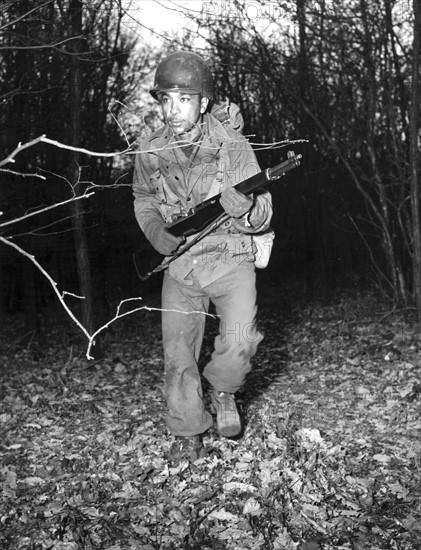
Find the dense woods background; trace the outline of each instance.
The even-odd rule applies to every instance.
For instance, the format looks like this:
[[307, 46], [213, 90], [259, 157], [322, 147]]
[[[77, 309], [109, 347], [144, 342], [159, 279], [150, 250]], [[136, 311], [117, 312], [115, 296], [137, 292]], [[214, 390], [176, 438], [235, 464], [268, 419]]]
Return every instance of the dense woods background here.
[[[0, 460], [0, 547], [9, 550], [331, 550], [419, 550], [421, 537], [421, 409], [420, 358], [421, 284], [419, 181], [420, 157], [420, 52], [421, 0], [235, 0], [210, 2], [161, 0], [174, 22], [182, 11], [183, 29], [149, 32], [147, 10], [158, 4], [153, 0], [0, 0]], [[236, 394], [246, 430], [240, 441], [221, 438], [213, 428], [203, 436], [209, 456], [194, 464], [173, 464], [168, 455], [173, 440], [165, 427], [165, 401], [161, 386], [164, 371], [160, 327], [160, 275], [141, 283], [132, 257], [142, 258], [145, 242], [134, 218], [131, 179], [137, 139], [161, 124], [159, 109], [148, 93], [158, 61], [169, 52], [183, 47], [203, 54], [214, 71], [218, 101], [231, 100], [239, 105], [262, 168], [278, 163], [292, 148], [303, 155], [303, 164], [273, 186], [275, 243], [270, 267], [259, 272], [259, 329], [265, 336], [244, 387]], [[209, 316], [199, 366], [210, 358], [219, 321]], [[120, 301], [135, 297], [121, 306], [140, 310], [111, 325]], [[90, 349], [94, 332], [106, 326], [97, 345]], [[97, 361], [86, 361], [87, 348]], [[205, 406], [211, 399], [204, 385]]]
[[[17, 244], [40, 261], [62, 291], [88, 296], [85, 302], [70, 296], [65, 298], [91, 331], [110, 315], [119, 300], [159, 289], [159, 276], [143, 284], [138, 278], [131, 255], [145, 243], [133, 215], [130, 181], [136, 139], [159, 124], [159, 114], [147, 92], [158, 60], [168, 52], [180, 48], [193, 49], [205, 56], [214, 71], [218, 100], [228, 99], [240, 105], [245, 121], [245, 132], [254, 144], [262, 169], [286, 157], [286, 148], [273, 145], [284, 140], [307, 140], [294, 145], [294, 150], [303, 154], [303, 165], [271, 189], [274, 197], [276, 242], [270, 267], [259, 275], [264, 284], [275, 284], [292, 278], [302, 282], [309, 294], [326, 294], [339, 287], [361, 288], [375, 285], [394, 305], [416, 306], [421, 317], [419, 198], [419, 111], [420, 1], [354, 0], [337, 2], [309, 0], [258, 2], [193, 2], [191, 10], [184, 10], [190, 19], [185, 31], [164, 37], [160, 46], [142, 26], [142, 11], [137, 16], [139, 25], [133, 33], [133, 12], [129, 3], [118, 0], [14, 0], [0, 3], [0, 159], [5, 159], [19, 145], [45, 134], [51, 140], [103, 154], [93, 155], [41, 142], [20, 152], [13, 162], [2, 163], [0, 175], [1, 229], [0, 307], [3, 318], [24, 312], [26, 333], [38, 328], [41, 315], [61, 309], [46, 279], [28, 259], [7, 245], [7, 241]], [[45, 208], [93, 189], [96, 194], [55, 209]], [[40, 208], [38, 216], [27, 216]]]

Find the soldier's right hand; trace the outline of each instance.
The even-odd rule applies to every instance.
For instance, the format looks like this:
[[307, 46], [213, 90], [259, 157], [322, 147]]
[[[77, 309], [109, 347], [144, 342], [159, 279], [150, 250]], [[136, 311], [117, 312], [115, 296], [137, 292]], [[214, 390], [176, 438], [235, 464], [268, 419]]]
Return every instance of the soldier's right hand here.
[[230, 217], [235, 218], [239, 218], [249, 212], [253, 205], [253, 199], [250, 197], [238, 191], [234, 186], [222, 192], [220, 199], [220, 203], [224, 210]]
[[175, 236], [168, 231], [163, 224], [157, 224], [152, 230], [149, 237], [152, 244], [157, 251], [161, 254], [168, 256], [174, 254], [183, 241], [184, 243], [184, 238]]

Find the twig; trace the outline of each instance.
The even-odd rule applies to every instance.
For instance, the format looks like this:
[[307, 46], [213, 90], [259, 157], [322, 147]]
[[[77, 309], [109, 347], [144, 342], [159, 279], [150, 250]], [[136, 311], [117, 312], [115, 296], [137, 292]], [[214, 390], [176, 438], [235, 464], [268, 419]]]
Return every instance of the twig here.
[[[6, 164], [15, 162], [15, 157], [22, 151], [39, 143], [46, 143], [62, 149], [86, 154], [90, 156], [110, 158], [126, 154], [138, 154], [133, 148], [134, 144], [130, 144], [127, 148], [122, 151], [107, 153], [109, 152], [97, 152], [81, 147], [71, 146], [49, 138], [44, 134], [22, 145], [21, 141], [18, 145], [7, 157], [0, 161], [0, 168]], [[309, 140], [296, 140], [276, 142], [269, 144], [254, 142], [250, 143], [256, 146], [260, 149], [275, 149], [302, 142], [306, 142]], [[141, 151], [144, 153], [157, 153], [160, 151], [169, 149], [168, 145], [159, 148]], [[178, 149], [184, 147], [188, 142], [184, 141], [182, 142], [176, 142], [171, 145], [171, 149]]]
[[0, 168], [6, 164], [15, 162], [15, 157], [22, 151], [39, 143], [47, 143], [56, 147], [71, 151], [84, 153], [91, 156], [108, 157], [112, 157], [127, 153], [131, 150], [131, 147], [123, 151], [110, 153], [91, 151], [85, 148], [71, 146], [62, 143], [58, 141], [47, 138], [45, 134], [44, 134], [26, 143], [19, 142], [18, 146], [5, 158], [0, 161]]
[[[117, 125], [124, 136], [126, 142], [129, 147], [130, 147], [130, 143], [127, 135], [124, 129], [114, 114], [112, 113], [111, 108], [112, 107], [108, 106], [108, 110], [111, 116]], [[117, 102], [120, 103], [121, 105], [121, 102]]]
[[67, 313], [70, 317], [85, 335], [89, 340], [90, 338], [89, 333], [76, 317], [67, 305], [64, 300], [64, 294], [60, 294], [59, 290], [57, 288], [57, 284], [52, 278], [48, 272], [41, 266], [34, 256], [30, 254], [18, 245], [12, 242], [8, 239], [0, 236], [0, 241], [7, 245], [13, 248], [21, 254], [29, 259], [37, 268], [47, 279], [52, 287], [60, 302]]
[[39, 174], [33, 173], [28, 173], [30, 174], [18, 172], [8, 169], [0, 168], [0, 172], [3, 172], [22, 177], [35, 177], [44, 180], [46, 180], [46, 177]]
[[95, 342], [95, 338], [104, 330], [110, 326], [111, 324], [120, 319], [133, 313], [143, 310], [149, 311], [170, 312], [178, 313], [187, 315], [194, 314], [201, 314], [212, 318], [216, 318], [218, 316], [206, 312], [198, 311], [193, 311], [189, 312], [172, 309], [165, 309], [153, 307], [145, 306], [140, 307], [132, 309], [129, 311], [121, 313], [121, 309], [124, 304], [129, 302], [140, 301], [143, 299], [140, 296], [135, 298], [129, 298], [121, 301], [117, 307], [115, 316], [93, 333], [89, 338], [89, 342], [86, 354], [87, 358], [91, 360], [90, 352]]
[[20, 217], [0, 224], [0, 229], [7, 226], [29, 218], [39, 214], [58, 207], [69, 203], [78, 200], [92, 196], [95, 192], [93, 191], [77, 197], [76, 196], [61, 202], [42, 208], [31, 213], [26, 214]]
[[15, 243], [6, 238], [0, 236], [0, 242], [12, 247], [18, 252], [30, 260], [49, 282], [58, 299], [68, 315], [84, 334], [88, 340], [88, 345], [86, 355], [88, 360], [93, 359], [90, 353], [92, 348], [95, 343], [95, 339], [101, 332], [107, 328], [114, 322], [124, 317], [141, 310], [154, 311], [166, 311], [188, 315], [193, 314], [200, 314], [216, 318], [217, 316], [206, 312], [196, 311], [188, 312], [171, 309], [164, 309], [146, 306], [133, 309], [127, 312], [121, 313], [122, 306], [128, 302], [143, 300], [141, 297], [125, 299], [121, 301], [117, 307], [116, 313], [114, 317], [98, 329], [91, 335], [88, 331], [73, 313], [64, 300], [65, 295], [69, 295], [81, 299], [85, 298], [68, 292], [60, 293], [57, 287], [57, 284], [50, 275], [41, 265], [34, 256], [30, 254]]
[[[0, 46], [0, 51], [7, 50], [32, 50], [30, 51], [36, 50], [53, 48], [78, 39], [83, 38], [82, 34], [81, 36], [76, 36], [67, 38], [56, 43], [50, 44], [36, 44], [24, 46], [10, 45], [12, 46]], [[59, 50], [63, 53], [69, 53], [64, 50]], [[74, 55], [73, 53], [69, 55]]]
[[[54, 2], [54, 0], [48, 0], [48, 1], [26, 12], [22, 15], [8, 22], [0, 27], [0, 31], [2, 31], [8, 27], [8, 26], [15, 25], [21, 20], [28, 17], [31, 13], [37, 10], [41, 9], [50, 4]], [[7, 5], [6, 8], [8, 7]]]

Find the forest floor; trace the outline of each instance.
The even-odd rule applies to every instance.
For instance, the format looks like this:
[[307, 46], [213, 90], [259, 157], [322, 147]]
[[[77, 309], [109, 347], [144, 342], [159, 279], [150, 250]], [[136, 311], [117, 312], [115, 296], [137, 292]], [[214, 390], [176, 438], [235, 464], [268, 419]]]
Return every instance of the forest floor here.
[[[238, 398], [246, 424], [244, 435], [236, 442], [221, 438], [212, 430], [204, 440], [213, 450], [209, 456], [192, 465], [185, 461], [175, 467], [164, 458], [172, 442], [165, 426], [165, 404], [162, 392], [163, 366], [158, 312], [141, 311], [115, 324], [105, 337], [106, 358], [87, 362], [83, 346], [73, 327], [51, 326], [41, 339], [23, 347], [16, 341], [16, 325], [8, 324], [0, 335], [2, 397], [0, 455], [0, 547], [5, 550], [105, 550], [212, 549], [216, 550], [421, 549], [421, 345], [419, 331], [408, 321], [408, 312], [390, 311], [372, 295], [341, 294], [327, 303], [303, 301], [292, 292], [274, 289], [260, 300], [259, 323], [265, 337], [255, 358], [253, 371]], [[217, 322], [210, 318], [202, 362], [209, 357]]]

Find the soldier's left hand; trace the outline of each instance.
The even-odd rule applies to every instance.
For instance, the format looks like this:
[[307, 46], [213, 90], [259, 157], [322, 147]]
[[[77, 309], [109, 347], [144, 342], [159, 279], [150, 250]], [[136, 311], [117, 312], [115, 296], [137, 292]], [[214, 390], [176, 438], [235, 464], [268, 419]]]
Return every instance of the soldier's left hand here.
[[254, 202], [252, 198], [240, 192], [233, 187], [226, 190], [221, 193], [220, 203], [226, 213], [231, 217], [235, 218], [239, 218], [245, 215], [252, 207]]

